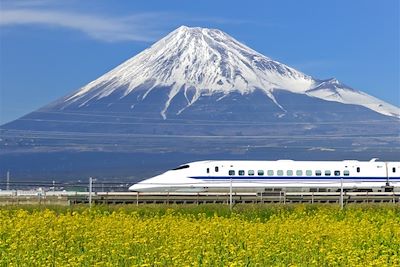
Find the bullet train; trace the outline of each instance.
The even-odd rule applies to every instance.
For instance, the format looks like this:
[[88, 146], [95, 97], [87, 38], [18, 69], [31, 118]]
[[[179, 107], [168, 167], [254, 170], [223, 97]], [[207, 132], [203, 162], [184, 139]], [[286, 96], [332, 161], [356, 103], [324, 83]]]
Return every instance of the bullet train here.
[[373, 159], [369, 161], [346, 160], [342, 161], [298, 161], [288, 160], [266, 161], [216, 161], [212, 160], [188, 163], [151, 178], [142, 181], [131, 186], [128, 190], [140, 192], [187, 192], [238, 191], [260, 191], [275, 188], [328, 188], [361, 189], [384, 189], [400, 187], [400, 162], [383, 162]]

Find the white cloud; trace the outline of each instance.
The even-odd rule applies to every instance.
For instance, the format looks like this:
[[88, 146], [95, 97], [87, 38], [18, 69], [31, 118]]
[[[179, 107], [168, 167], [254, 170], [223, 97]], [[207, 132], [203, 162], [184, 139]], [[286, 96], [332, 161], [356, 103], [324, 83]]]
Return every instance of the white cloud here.
[[52, 10], [22, 9], [17, 9], [2, 9], [0, 12], [0, 27], [32, 24], [56, 27], [62, 27], [72, 29], [83, 32], [93, 38], [108, 42], [123, 41], [141, 41], [148, 42], [156, 40], [160, 34], [155, 28], [157, 26], [150, 22], [155, 20], [160, 14], [148, 13], [132, 15], [128, 17], [111, 17], [62, 11]]
[[0, 0], [0, 27], [14, 27], [20, 25], [36, 25], [44, 27], [57, 27], [70, 29], [81, 32], [94, 39], [109, 42], [130, 41], [151, 42], [155, 41], [173, 29], [172, 27], [177, 27], [183, 24], [188, 24], [192, 26], [199, 26], [196, 24], [205, 24], [209, 27], [215, 25], [225, 25], [229, 24], [233, 25], [248, 24], [254, 23], [253, 21], [234, 19], [219, 17], [210, 17], [204, 16], [198, 17], [185, 14], [160, 12], [146, 12], [131, 14], [115, 15], [111, 16], [105, 12], [104, 7], [102, 12], [97, 8], [86, 9], [86, 13], [82, 10], [76, 10], [77, 2], [72, 0], [67, 2], [62, 1], [40, 0], [24, 0], [18, 1]]

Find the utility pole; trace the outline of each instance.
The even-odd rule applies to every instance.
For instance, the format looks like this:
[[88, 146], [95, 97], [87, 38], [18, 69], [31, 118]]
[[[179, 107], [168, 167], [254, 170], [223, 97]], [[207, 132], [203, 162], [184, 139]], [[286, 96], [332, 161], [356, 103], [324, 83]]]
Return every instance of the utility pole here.
[[6, 190], [10, 190], [10, 171], [7, 171], [7, 179], [6, 186]]
[[232, 212], [232, 178], [230, 178], [230, 209]]
[[342, 210], [344, 206], [343, 191], [343, 177], [341, 177], [341, 181], [340, 196], [340, 209]]
[[90, 209], [92, 205], [92, 188], [93, 178], [91, 177], [89, 177], [89, 205]]

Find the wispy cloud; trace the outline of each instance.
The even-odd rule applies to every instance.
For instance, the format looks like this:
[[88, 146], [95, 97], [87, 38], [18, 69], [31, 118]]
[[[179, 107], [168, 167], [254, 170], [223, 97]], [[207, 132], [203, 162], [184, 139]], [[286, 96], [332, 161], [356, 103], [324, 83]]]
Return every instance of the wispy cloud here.
[[57, 2], [52, 0], [9, 0], [2, 0], [0, 5], [2, 8], [5, 7], [34, 7], [53, 6], [62, 4], [61, 2]]
[[69, 12], [46, 10], [22, 9], [1, 10], [0, 23], [0, 27], [31, 24], [62, 27], [77, 30], [87, 34], [91, 37], [97, 39], [110, 42], [121, 41], [143, 41], [147, 42], [155, 40], [157, 37], [156, 30], [150, 25], [142, 22], [156, 18], [158, 14], [140, 14], [134, 15], [124, 18], [116, 18], [97, 15], [84, 14]]
[[144, 12], [131, 14], [115, 15], [111, 15], [93, 10], [85, 11], [73, 9], [76, 5], [63, 2], [44, 0], [32, 0], [12, 1], [2, 0], [0, 7], [0, 27], [11, 27], [21, 25], [36, 25], [44, 27], [57, 27], [70, 29], [81, 32], [94, 39], [109, 42], [131, 41], [148, 42], [152, 42], [158, 39], [172, 28], [185, 24], [194, 25], [192, 24], [221, 25], [231, 25], [250, 24], [254, 23], [253, 21], [216, 17], [195, 17], [184, 14], [159, 12]]

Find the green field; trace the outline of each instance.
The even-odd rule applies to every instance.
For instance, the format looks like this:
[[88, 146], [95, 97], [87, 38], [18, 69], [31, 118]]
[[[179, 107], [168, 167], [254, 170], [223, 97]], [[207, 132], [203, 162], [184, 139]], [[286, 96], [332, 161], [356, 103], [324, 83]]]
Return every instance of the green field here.
[[348, 206], [342, 211], [335, 205], [290, 205], [286, 206], [245, 204], [235, 206], [232, 213], [225, 205], [173, 206], [96, 206], [90, 210], [85, 205], [71, 208], [57, 207], [25, 207], [11, 206], [0, 208], [0, 266], [174, 266], [346, 266], [400, 266], [400, 205], [360, 205]]

